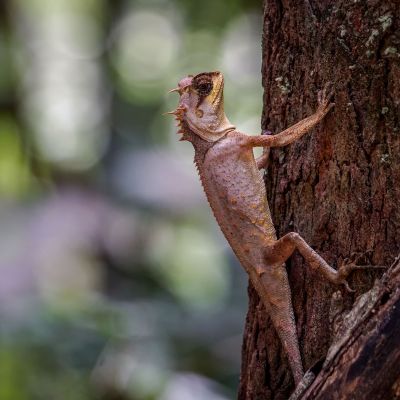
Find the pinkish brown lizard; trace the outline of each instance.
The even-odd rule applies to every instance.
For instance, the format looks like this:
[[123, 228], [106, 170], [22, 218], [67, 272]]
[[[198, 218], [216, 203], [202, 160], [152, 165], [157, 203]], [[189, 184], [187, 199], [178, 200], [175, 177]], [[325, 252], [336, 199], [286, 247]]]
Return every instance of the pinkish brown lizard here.
[[[328, 265], [306, 242], [298, 233], [292, 232], [277, 239], [267, 200], [265, 186], [260, 171], [267, 164], [269, 148], [285, 146], [300, 138], [322, 120], [334, 105], [330, 100], [332, 95], [327, 93], [326, 88], [318, 93], [318, 107], [315, 113], [276, 135], [249, 136], [236, 130], [225, 115], [223, 98], [224, 78], [221, 72], [209, 72], [183, 78], [176, 89], [171, 90], [179, 93], [180, 99], [177, 109], [168, 113], [176, 116], [179, 128], [180, 140], [191, 141], [195, 150], [195, 161], [206, 196], [216, 219], [223, 233], [247, 274], [261, 299], [271, 319], [286, 352], [296, 384], [300, 382], [304, 374], [297, 335], [288, 278], [284, 263], [297, 249], [310, 266], [318, 271], [332, 283], [345, 285], [346, 289], [350, 290], [346, 278], [352, 270], [362, 268], [351, 264], [341, 266], [337, 271]], [[264, 147], [264, 154], [256, 160], [253, 154], [253, 147]]]

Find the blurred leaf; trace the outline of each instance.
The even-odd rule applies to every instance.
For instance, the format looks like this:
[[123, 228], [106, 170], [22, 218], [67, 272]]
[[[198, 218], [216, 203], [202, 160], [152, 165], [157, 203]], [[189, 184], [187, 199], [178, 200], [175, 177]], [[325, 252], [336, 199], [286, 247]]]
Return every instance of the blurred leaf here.
[[0, 399], [5, 400], [29, 400], [29, 394], [26, 382], [26, 377], [30, 369], [34, 367], [29, 359], [25, 359], [17, 347], [11, 346], [0, 346]]
[[[233, 397], [240, 367], [238, 358], [226, 356], [240, 350], [239, 340], [230, 342], [232, 335], [239, 337], [243, 319], [246, 278], [237, 265], [229, 265], [224, 248], [203, 215], [206, 203], [198, 185], [178, 173], [176, 168], [183, 168], [188, 176], [196, 177], [191, 162], [193, 151], [190, 145], [178, 143], [171, 121], [159, 115], [176, 106], [177, 97], [164, 94], [186, 74], [219, 69], [225, 74], [226, 111], [232, 122], [245, 131], [258, 131], [262, 95], [259, 68], [260, 34], [256, 27], [260, 22], [261, 0], [228, 0], [224, 2], [188, 0], [11, 0], [4, 2], [5, 18], [0, 37], [0, 197], [18, 200], [18, 207], [1, 207], [4, 249], [12, 242], [17, 250], [0, 253], [0, 267], [2, 271], [0, 350], [0, 400], [41, 400], [45, 399], [88, 400], [96, 398], [134, 400], [213, 398]], [[110, 234], [122, 209], [124, 216], [135, 213], [135, 235], [123, 229], [110, 242]], [[135, 176], [140, 176], [142, 187], [152, 191], [154, 203], [125, 195], [126, 188], [139, 189]], [[150, 158], [152, 146], [164, 147], [173, 159], [183, 157], [176, 164], [161, 156]], [[39, 185], [34, 177], [42, 167], [47, 182], [41, 184], [41, 196], [31, 200]], [[140, 154], [132, 170], [125, 155]], [[37, 154], [29, 154], [24, 141], [36, 144]], [[154, 178], [156, 169], [162, 170], [162, 185]], [[78, 193], [85, 194], [85, 207], [74, 208], [83, 199]], [[175, 207], [161, 207], [166, 197]], [[248, 18], [255, 9], [259, 20]], [[196, 199], [191, 207], [185, 208], [191, 198]], [[229, 292], [233, 284], [241, 289]]]
[[214, 308], [220, 306], [226, 298], [229, 282], [228, 268], [225, 259], [209, 238], [200, 231], [187, 226], [183, 225], [171, 231], [167, 230], [155, 236], [152, 244], [150, 257], [154, 259], [156, 268], [155, 273], [161, 284], [166, 285], [173, 294], [179, 298], [184, 306], [199, 308]]
[[15, 197], [21, 195], [32, 187], [32, 180], [26, 159], [24, 159], [21, 143], [19, 138], [18, 127], [11, 117], [3, 113], [0, 117], [0, 193], [8, 197]]

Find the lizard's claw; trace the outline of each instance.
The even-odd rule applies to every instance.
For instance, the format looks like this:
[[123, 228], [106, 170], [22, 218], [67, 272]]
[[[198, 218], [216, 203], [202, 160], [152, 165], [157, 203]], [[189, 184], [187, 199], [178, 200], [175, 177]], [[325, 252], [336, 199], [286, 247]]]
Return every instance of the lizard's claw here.
[[331, 82], [327, 82], [322, 90], [318, 91], [318, 92], [317, 96], [319, 108], [318, 106], [319, 111], [327, 112], [333, 107], [334, 107], [335, 103], [331, 102], [332, 98], [333, 98], [334, 92], [333, 86]]
[[346, 280], [345, 281], [344, 279], [343, 284], [346, 290], [350, 293], [354, 293], [355, 291], [355, 290], [351, 288]]
[[387, 269], [388, 267], [389, 266], [381, 265], [355, 265], [352, 267], [352, 271], [355, 270], [360, 270], [383, 269]]

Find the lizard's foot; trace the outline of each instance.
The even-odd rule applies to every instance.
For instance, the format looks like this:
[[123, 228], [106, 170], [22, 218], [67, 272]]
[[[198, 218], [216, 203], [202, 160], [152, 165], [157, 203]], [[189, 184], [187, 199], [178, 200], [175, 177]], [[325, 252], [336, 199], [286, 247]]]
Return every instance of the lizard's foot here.
[[335, 106], [335, 103], [331, 102], [332, 98], [333, 98], [334, 92], [331, 82], [327, 82], [322, 90], [318, 91], [317, 100], [318, 98], [318, 111], [324, 113], [324, 114], [328, 112], [329, 110]]
[[350, 287], [346, 279], [350, 274], [352, 271], [359, 270], [363, 270], [384, 269], [388, 267], [386, 266], [370, 265], [355, 265], [354, 263], [350, 262], [351, 263], [344, 264], [340, 266], [337, 272], [337, 283], [342, 284], [345, 286], [346, 290], [352, 293], [356, 291]]

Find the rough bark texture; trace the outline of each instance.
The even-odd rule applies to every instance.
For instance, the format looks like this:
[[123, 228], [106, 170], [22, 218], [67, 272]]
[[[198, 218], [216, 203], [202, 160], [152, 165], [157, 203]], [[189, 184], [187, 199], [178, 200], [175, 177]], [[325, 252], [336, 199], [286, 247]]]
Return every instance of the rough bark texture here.
[[[378, 400], [400, 399], [400, 262], [397, 261], [381, 280], [376, 282], [373, 288], [365, 294], [359, 297], [349, 313], [337, 313], [335, 317], [333, 345], [329, 349], [327, 357], [322, 369], [313, 383], [298, 399], [307, 400], [362, 399], [368, 398]], [[341, 302], [339, 296], [335, 296], [334, 303], [338, 306]]]
[[[292, 231], [297, 232], [335, 268], [347, 258], [360, 264], [390, 265], [400, 249], [400, 100], [400, 1], [290, 1], [264, 0], [263, 72], [264, 99], [263, 128], [278, 132], [311, 114], [316, 109], [316, 92], [329, 80], [335, 87], [335, 108], [319, 127], [302, 139], [286, 148], [274, 150], [266, 176], [266, 182], [272, 214], [279, 236]], [[349, 281], [357, 293], [353, 295], [323, 280], [306, 265], [300, 255], [295, 254], [287, 265], [293, 294], [293, 300], [304, 367], [308, 369], [326, 355], [333, 338], [332, 294], [340, 289], [344, 310], [349, 311], [358, 296], [372, 287], [374, 280], [382, 273], [361, 271], [353, 273]], [[293, 380], [278, 338], [254, 290], [249, 287], [250, 301], [244, 336], [242, 370], [239, 399], [287, 399], [293, 390]], [[340, 399], [361, 399], [338, 394]]]

